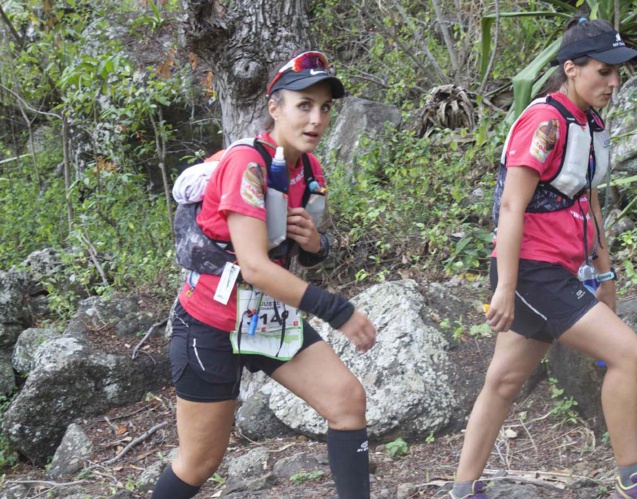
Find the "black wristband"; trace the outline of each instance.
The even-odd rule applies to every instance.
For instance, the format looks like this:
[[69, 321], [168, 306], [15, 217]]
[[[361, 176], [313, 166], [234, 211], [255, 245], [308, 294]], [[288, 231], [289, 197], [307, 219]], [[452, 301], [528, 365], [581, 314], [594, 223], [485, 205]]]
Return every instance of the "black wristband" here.
[[311, 284], [309, 284], [300, 302], [299, 308], [304, 311], [312, 314], [329, 323], [332, 328], [338, 329], [349, 320], [355, 310], [354, 305], [341, 296], [321, 289]]
[[314, 253], [308, 252], [299, 247], [299, 262], [302, 266], [307, 267], [313, 267], [321, 263], [326, 259], [329, 254], [330, 250], [330, 242], [328, 237], [326, 234], [320, 233], [320, 248], [318, 252]]

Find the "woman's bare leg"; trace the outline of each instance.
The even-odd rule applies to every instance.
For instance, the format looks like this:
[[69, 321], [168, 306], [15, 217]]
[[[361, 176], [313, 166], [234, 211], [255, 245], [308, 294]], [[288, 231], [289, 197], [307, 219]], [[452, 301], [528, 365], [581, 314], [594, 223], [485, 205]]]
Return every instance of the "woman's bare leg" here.
[[358, 379], [353, 375], [327, 343], [319, 342], [312, 345], [274, 372], [272, 377], [304, 400], [328, 421], [327, 443], [330, 466], [337, 490], [340, 499], [370, 499], [368, 442], [365, 416], [366, 404], [365, 391]]
[[484, 385], [475, 403], [467, 425], [464, 442], [456, 477], [456, 482], [467, 482], [476, 480], [481, 476], [502, 425], [509, 411], [513, 401], [518, 394], [522, 386], [548, 350], [550, 344], [534, 340], [529, 340], [518, 334], [510, 331], [498, 334], [494, 355], [487, 372]]
[[637, 464], [637, 335], [612, 311], [604, 303], [598, 303], [572, 327], [560, 337], [560, 342], [585, 354], [604, 361], [608, 367], [602, 386], [602, 406], [616, 462], [620, 466]]

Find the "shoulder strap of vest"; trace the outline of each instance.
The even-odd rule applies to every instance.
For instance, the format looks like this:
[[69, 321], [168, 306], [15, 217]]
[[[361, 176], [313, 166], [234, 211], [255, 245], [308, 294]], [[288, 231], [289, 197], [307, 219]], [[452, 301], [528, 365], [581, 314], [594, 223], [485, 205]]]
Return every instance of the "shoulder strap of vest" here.
[[[263, 159], [266, 167], [266, 171], [269, 173], [272, 161], [272, 156], [266, 147], [274, 147], [273, 145], [266, 141], [255, 138], [250, 141], [250, 139], [243, 139], [236, 142], [232, 145], [244, 145], [251, 146], [259, 152]], [[311, 182], [316, 180], [312, 168], [308, 154], [304, 153], [301, 155], [303, 167], [303, 172], [305, 184], [305, 188], [302, 200], [302, 206], [305, 207], [311, 194], [310, 187]]]
[[570, 111], [560, 102], [556, 99], [550, 96], [547, 96], [546, 103], [552, 106], [558, 110], [565, 120], [569, 123], [577, 123], [576, 119]]
[[272, 161], [272, 157], [266, 148], [266, 144], [268, 146], [270, 145], [268, 143], [255, 138], [251, 146], [259, 152], [263, 159], [266, 167], [266, 171], [269, 173], [270, 168]]
[[590, 108], [587, 112], [587, 117], [589, 125], [591, 132], [600, 132], [605, 130], [604, 122], [599, 114], [594, 109]]
[[303, 167], [305, 184], [305, 188], [302, 200], [302, 206], [305, 207], [308, 203], [311, 192], [310, 186], [312, 182], [316, 180], [312, 169], [310, 160], [308, 155], [304, 153], [302, 156]]

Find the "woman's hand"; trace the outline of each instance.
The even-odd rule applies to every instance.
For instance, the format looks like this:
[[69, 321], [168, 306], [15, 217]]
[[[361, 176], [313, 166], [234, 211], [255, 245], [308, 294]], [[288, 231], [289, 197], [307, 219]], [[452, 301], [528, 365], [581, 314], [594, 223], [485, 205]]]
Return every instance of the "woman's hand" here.
[[357, 350], [363, 353], [372, 348], [375, 343], [376, 333], [376, 328], [364, 314], [357, 310], [355, 310], [354, 314], [340, 327], [340, 331], [353, 343]]
[[313, 220], [307, 211], [303, 208], [292, 208], [288, 210], [287, 225], [287, 236], [291, 239], [297, 242], [302, 249], [310, 253], [319, 253], [321, 246], [320, 235], [315, 225]]
[[614, 312], [616, 311], [616, 288], [614, 279], [613, 280], [605, 281], [600, 284], [595, 293], [597, 300], [604, 303]]
[[488, 310], [486, 314], [488, 326], [495, 332], [505, 332], [509, 330], [514, 320], [515, 308], [515, 290], [511, 291], [502, 289], [497, 287], [493, 296]]

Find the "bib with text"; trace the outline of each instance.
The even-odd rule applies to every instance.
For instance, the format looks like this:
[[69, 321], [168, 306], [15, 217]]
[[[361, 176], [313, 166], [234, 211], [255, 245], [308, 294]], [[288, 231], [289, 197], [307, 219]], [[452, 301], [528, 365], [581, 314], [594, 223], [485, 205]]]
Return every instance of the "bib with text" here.
[[[231, 341], [234, 353], [249, 354], [259, 354], [279, 360], [289, 360], [296, 354], [303, 344], [303, 330], [302, 321], [299, 310], [274, 299], [264, 294], [260, 290], [244, 285], [239, 285], [237, 291], [237, 318], [235, 331], [230, 334]], [[257, 319], [256, 326], [250, 327], [251, 321]]]

